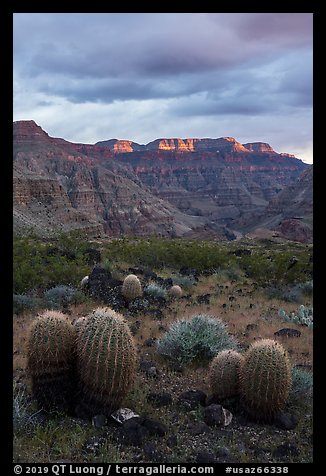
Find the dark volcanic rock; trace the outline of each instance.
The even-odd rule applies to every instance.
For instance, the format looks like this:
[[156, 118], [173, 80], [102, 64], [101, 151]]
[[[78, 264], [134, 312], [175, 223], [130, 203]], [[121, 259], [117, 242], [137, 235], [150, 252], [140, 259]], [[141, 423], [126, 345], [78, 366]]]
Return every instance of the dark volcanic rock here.
[[285, 412], [281, 412], [276, 415], [274, 420], [274, 424], [277, 428], [285, 430], [290, 430], [295, 429], [298, 423], [298, 419], [292, 414]]
[[166, 392], [163, 392], [159, 393], [149, 393], [147, 396], [147, 401], [156, 407], [160, 407], [164, 406], [171, 405], [173, 401], [172, 398], [171, 394]]
[[288, 328], [283, 328], [279, 330], [273, 333], [277, 336], [296, 337], [300, 337], [302, 332], [296, 329]]
[[204, 451], [197, 453], [195, 460], [196, 460], [196, 463], [205, 465], [212, 464], [217, 462], [217, 460], [213, 453], [207, 452], [202, 452]]
[[153, 436], [157, 436], [161, 437], [165, 435], [166, 434], [168, 430], [167, 426], [160, 422], [147, 418], [145, 418], [143, 422], [143, 426], [147, 431], [148, 429], [149, 434]]
[[194, 409], [198, 407], [198, 405], [205, 406], [205, 404], [207, 396], [203, 391], [199, 390], [191, 390], [183, 392], [178, 399], [178, 403], [185, 408], [190, 409]]
[[281, 458], [289, 456], [298, 456], [299, 454], [299, 450], [297, 446], [292, 444], [288, 442], [285, 442], [277, 447], [272, 453], [274, 457], [279, 458]]
[[225, 409], [220, 405], [216, 404], [212, 404], [210, 405], [204, 409], [204, 419], [205, 423], [209, 426], [228, 426], [232, 420], [232, 413]]

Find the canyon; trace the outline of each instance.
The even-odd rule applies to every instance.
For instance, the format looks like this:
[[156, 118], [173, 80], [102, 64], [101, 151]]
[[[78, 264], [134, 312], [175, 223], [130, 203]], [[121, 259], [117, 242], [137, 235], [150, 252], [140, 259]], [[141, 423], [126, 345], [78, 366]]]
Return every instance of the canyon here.
[[111, 139], [91, 144], [80, 144], [49, 136], [34, 120], [13, 122], [13, 137], [14, 233], [25, 233], [30, 230], [46, 237], [61, 231], [82, 230], [93, 236], [103, 235], [116, 237], [127, 236], [146, 236], [150, 235], [225, 240], [234, 239], [259, 227], [272, 230], [288, 239], [308, 242], [312, 240], [312, 167], [290, 154], [275, 152], [269, 144], [262, 142], [241, 144], [232, 137], [212, 138], [161, 138], [144, 145], [128, 140]]

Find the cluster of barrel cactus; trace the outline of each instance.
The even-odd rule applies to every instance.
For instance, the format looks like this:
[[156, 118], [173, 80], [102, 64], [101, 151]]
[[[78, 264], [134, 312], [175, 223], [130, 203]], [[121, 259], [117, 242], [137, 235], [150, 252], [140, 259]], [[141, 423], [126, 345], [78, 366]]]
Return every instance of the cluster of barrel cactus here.
[[109, 415], [118, 408], [129, 390], [134, 380], [136, 360], [136, 352], [129, 326], [121, 315], [108, 308], [98, 308], [88, 316], [77, 319], [73, 326], [67, 317], [60, 312], [52, 311], [46, 311], [35, 320], [31, 327], [28, 344], [28, 369], [32, 382], [32, 388], [34, 396], [40, 407], [50, 411], [70, 411], [76, 403], [77, 396], [81, 402], [84, 412], [91, 416], [98, 412]]
[[292, 380], [290, 360], [284, 347], [279, 343], [270, 339], [262, 339], [251, 344], [243, 356], [232, 350], [221, 351], [211, 362], [209, 377], [210, 385], [213, 395], [222, 399], [238, 394], [250, 415], [256, 419], [263, 421], [271, 421], [279, 411], [283, 409], [288, 398]]

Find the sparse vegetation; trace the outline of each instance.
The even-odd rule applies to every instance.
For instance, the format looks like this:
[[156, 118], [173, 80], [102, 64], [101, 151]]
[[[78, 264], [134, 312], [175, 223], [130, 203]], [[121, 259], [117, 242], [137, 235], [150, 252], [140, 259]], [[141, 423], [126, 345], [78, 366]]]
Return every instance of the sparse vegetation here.
[[189, 319], [180, 319], [171, 325], [168, 331], [157, 343], [157, 349], [160, 354], [183, 366], [190, 363], [198, 361], [209, 361], [219, 352], [225, 349], [233, 349], [237, 348], [237, 344], [234, 338], [228, 334], [225, 323], [221, 319], [206, 315], [202, 314], [193, 316]]
[[[310, 246], [287, 242], [273, 244], [261, 241], [243, 240], [225, 243], [182, 240], [137, 239], [101, 240], [90, 242], [73, 237], [64, 244], [55, 239], [51, 242], [30, 237], [23, 238], [14, 254], [14, 278], [15, 292], [33, 300], [22, 300], [21, 311], [14, 317], [14, 382], [21, 390], [21, 395], [14, 391], [14, 415], [15, 421], [14, 462], [55, 462], [62, 458], [73, 462], [97, 462], [152, 463], [158, 461], [182, 463], [187, 462], [196, 463], [198, 452], [210, 452], [220, 461], [256, 463], [273, 462], [312, 462], [312, 328], [293, 322], [291, 327], [300, 330], [300, 337], [294, 338], [273, 335], [280, 327], [278, 310], [282, 308], [288, 316], [301, 304], [306, 308], [312, 308]], [[164, 423], [168, 433], [162, 437], [150, 436], [137, 446], [128, 445], [117, 437], [121, 428], [109, 419], [103, 428], [97, 428], [74, 408], [73, 415], [45, 413], [39, 410], [32, 392], [30, 375], [26, 372], [28, 332], [37, 312], [45, 305], [44, 296], [52, 287], [65, 286], [81, 290], [80, 283], [83, 277], [91, 274], [94, 265], [85, 258], [82, 249], [97, 248], [102, 256], [101, 267], [106, 259], [116, 272], [116, 279], [122, 279], [134, 271], [142, 281], [146, 271], [152, 271], [161, 277], [155, 284], [162, 285], [160, 279], [179, 278], [186, 288], [181, 299], [154, 300], [141, 296], [127, 303], [121, 298], [120, 286], [116, 292], [116, 300], [132, 332], [137, 352], [135, 382], [123, 400], [123, 406], [130, 408], [144, 417]], [[207, 353], [208, 333], [202, 332], [197, 339], [190, 331], [179, 351], [177, 338], [171, 345], [175, 354], [185, 351], [186, 359], [174, 360], [159, 353], [157, 344], [167, 336], [172, 326], [183, 320], [190, 322], [192, 317], [201, 315], [222, 322], [226, 326], [221, 331], [236, 344], [242, 355], [252, 343], [262, 338], [277, 339], [289, 353], [292, 367], [292, 385], [284, 411], [294, 414], [299, 422], [294, 430], [278, 430], [272, 423], [252, 422], [247, 425], [245, 417], [237, 407], [231, 408], [233, 419], [228, 427], [210, 427], [203, 433], [194, 435], [203, 423], [204, 406], [184, 411], [178, 404], [179, 396], [187, 390], [196, 389], [210, 395], [209, 362], [216, 356]], [[100, 298], [87, 296], [87, 299], [67, 300], [64, 306], [69, 322], [74, 323], [78, 334], [82, 334], [86, 316], [99, 306], [111, 306]], [[165, 391], [171, 395], [173, 404], [158, 407], [147, 397], [154, 392], [160, 394]], [[285, 440], [296, 448], [296, 452], [277, 458], [273, 453]], [[285, 297], [290, 289], [299, 290], [300, 300], [296, 306]], [[180, 274], [181, 267], [196, 268], [196, 276]], [[289, 271], [287, 263], [293, 255], [299, 260]], [[100, 441], [93, 451], [88, 449], [90, 441]], [[239, 248], [249, 250], [251, 254], [238, 253]], [[272, 295], [266, 296], [267, 290], [278, 290]], [[284, 258], [272, 263], [277, 254]], [[262, 274], [257, 263], [265, 266]], [[185, 341], [189, 338], [192, 342], [187, 348]], [[40, 257], [48, 260], [46, 267]], [[95, 338], [94, 346], [101, 343]]]
[[293, 311], [288, 314], [286, 313], [284, 309], [281, 308], [278, 312], [278, 314], [284, 321], [288, 322], [292, 322], [297, 324], [306, 326], [312, 328], [313, 326], [313, 307], [306, 307], [303, 305], [301, 305], [296, 312]]
[[160, 298], [166, 298], [167, 296], [167, 289], [161, 285], [160, 285], [156, 283], [149, 283], [144, 289], [144, 294], [155, 298], [159, 297]]

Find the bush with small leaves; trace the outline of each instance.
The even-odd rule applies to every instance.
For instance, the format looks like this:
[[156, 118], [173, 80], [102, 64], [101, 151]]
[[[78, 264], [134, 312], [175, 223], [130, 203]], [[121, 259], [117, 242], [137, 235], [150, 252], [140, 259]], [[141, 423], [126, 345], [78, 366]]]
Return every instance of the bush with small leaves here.
[[131, 301], [137, 297], [140, 297], [142, 294], [142, 287], [139, 279], [136, 275], [132, 274], [130, 274], [124, 279], [121, 292], [127, 301]]
[[210, 365], [209, 376], [210, 387], [213, 395], [220, 399], [231, 397], [237, 395], [239, 392], [239, 376], [240, 366], [243, 361], [243, 356], [239, 353], [233, 350], [225, 350], [218, 353], [213, 359]]
[[293, 367], [292, 372], [292, 384], [289, 395], [289, 403], [296, 403], [300, 401], [305, 402], [311, 398], [313, 393], [313, 374], [306, 370], [297, 367]]
[[188, 291], [195, 285], [198, 284], [193, 276], [187, 276], [175, 275], [173, 276], [172, 277], [173, 285], [177, 285]]
[[22, 294], [14, 294], [13, 297], [13, 313], [17, 315], [27, 311], [35, 311], [42, 307], [43, 303], [42, 299]]
[[291, 365], [286, 351], [280, 343], [270, 339], [262, 339], [253, 343], [244, 354], [244, 359], [240, 368], [240, 394], [249, 413], [258, 420], [267, 421], [271, 420], [277, 412], [283, 409], [287, 400], [291, 386]]
[[136, 367], [136, 350], [129, 327], [122, 315], [108, 308], [98, 308], [88, 316], [86, 322], [80, 326], [77, 335], [77, 366], [81, 384], [81, 399], [80, 404], [86, 414], [91, 416], [97, 413], [109, 415], [119, 407], [132, 385], [134, 380]]
[[74, 302], [79, 303], [83, 301], [84, 297], [80, 291], [73, 287], [64, 285], [60, 285], [54, 287], [50, 289], [44, 293], [44, 299], [48, 308], [53, 309], [59, 309], [68, 305]]
[[225, 349], [237, 349], [237, 343], [233, 336], [229, 335], [226, 329], [226, 325], [221, 319], [203, 314], [193, 316], [189, 319], [180, 319], [173, 323], [163, 337], [157, 341], [157, 349], [160, 354], [177, 363], [182, 367], [194, 361], [209, 361], [219, 352]]
[[63, 313], [56, 311], [51, 311], [47, 310], [32, 323], [29, 336], [27, 358], [28, 358], [27, 369], [32, 381], [32, 391], [40, 407], [46, 410], [50, 410], [68, 411], [72, 402], [75, 387], [74, 380], [75, 370], [74, 366], [75, 362], [75, 356], [74, 349], [76, 332], [69, 320]]
[[149, 283], [144, 289], [144, 294], [150, 296], [154, 298], [166, 298], [167, 296], [167, 292], [166, 288], [156, 283]]

